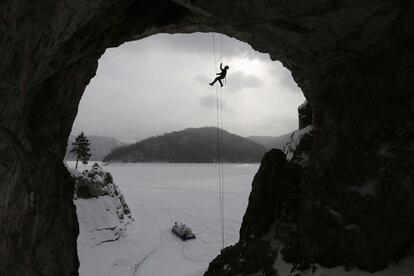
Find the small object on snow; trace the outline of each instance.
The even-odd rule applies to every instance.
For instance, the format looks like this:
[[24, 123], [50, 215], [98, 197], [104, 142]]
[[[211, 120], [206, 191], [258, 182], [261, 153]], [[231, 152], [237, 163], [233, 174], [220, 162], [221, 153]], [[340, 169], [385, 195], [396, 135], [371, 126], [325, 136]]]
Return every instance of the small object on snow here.
[[172, 228], [172, 232], [178, 237], [182, 240], [185, 241], [191, 239], [195, 239], [195, 235], [192, 232], [191, 228], [186, 226], [186, 225], [181, 223], [175, 222], [173, 227]]

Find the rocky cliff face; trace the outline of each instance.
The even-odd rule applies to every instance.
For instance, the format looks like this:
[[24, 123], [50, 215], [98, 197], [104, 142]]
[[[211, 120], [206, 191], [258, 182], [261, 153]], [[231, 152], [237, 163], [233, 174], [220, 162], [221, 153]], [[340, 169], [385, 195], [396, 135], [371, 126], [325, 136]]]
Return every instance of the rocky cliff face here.
[[[318, 263], [328, 266], [344, 264], [372, 271], [384, 268], [390, 260], [397, 260], [406, 255], [414, 237], [413, 182], [414, 101], [412, 90], [412, 77], [414, 73], [414, 14], [412, 1], [369, 1], [308, 0], [238, 1], [164, 0], [148, 1], [118, 0], [89, 1], [71, 0], [19, 1], [5, 0], [0, 3], [0, 76], [0, 251], [0, 275], [76, 275], [78, 264], [76, 253], [77, 222], [72, 201], [73, 184], [62, 162], [69, 134], [83, 90], [95, 73], [98, 59], [106, 48], [161, 32], [179, 32], [212, 31], [221, 32], [249, 43], [256, 49], [270, 54], [271, 58], [280, 60], [292, 73], [305, 95], [312, 110], [313, 137], [306, 168], [297, 169], [295, 164], [283, 160], [282, 153], [273, 151], [266, 157], [256, 178], [242, 230], [238, 251], [251, 232], [256, 240], [262, 235], [268, 234], [284, 243], [285, 257], [292, 262]], [[246, 243], [252, 250], [245, 250], [251, 273], [262, 268], [271, 271], [269, 264], [280, 251], [260, 243]], [[256, 250], [270, 254], [266, 261], [257, 265], [250, 253]]]

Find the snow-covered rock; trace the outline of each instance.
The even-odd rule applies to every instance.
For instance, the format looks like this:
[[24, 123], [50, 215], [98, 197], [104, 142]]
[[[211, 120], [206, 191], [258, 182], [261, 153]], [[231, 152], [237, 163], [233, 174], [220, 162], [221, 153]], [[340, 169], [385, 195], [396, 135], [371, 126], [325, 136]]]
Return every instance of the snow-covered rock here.
[[96, 162], [90, 170], [86, 170], [81, 173], [73, 169], [69, 169], [75, 181], [75, 189], [74, 202], [76, 206], [79, 225], [78, 249], [85, 247], [92, 247], [107, 242], [114, 241], [126, 235], [126, 228], [133, 220], [129, 207], [126, 202], [123, 195], [116, 184], [113, 183], [113, 179], [111, 175], [103, 170]]
[[86, 198], [97, 197], [107, 195], [112, 196], [117, 196], [119, 193], [119, 189], [113, 184], [113, 180], [111, 175], [103, 170], [96, 162], [90, 170], [85, 170], [80, 174], [76, 172], [72, 174], [75, 179], [75, 196], [81, 198]]
[[283, 148], [283, 152], [285, 153], [287, 161], [303, 166], [307, 165], [309, 158], [309, 153], [308, 151], [312, 142], [313, 137], [313, 133], [312, 133], [314, 129], [313, 125], [309, 125], [302, 129], [293, 132], [290, 137], [290, 141], [287, 142]]

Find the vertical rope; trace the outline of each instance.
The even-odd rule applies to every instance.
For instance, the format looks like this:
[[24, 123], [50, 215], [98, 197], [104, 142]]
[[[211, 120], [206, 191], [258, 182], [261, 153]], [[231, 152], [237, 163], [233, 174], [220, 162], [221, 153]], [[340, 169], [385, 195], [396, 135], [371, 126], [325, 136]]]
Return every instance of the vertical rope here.
[[[224, 249], [225, 233], [225, 219], [224, 191], [224, 166], [223, 162], [220, 163], [221, 167], [221, 207], [222, 205], [221, 212], [221, 216], [222, 238], [222, 245]], [[222, 87], [220, 87], [220, 121], [221, 135], [220, 140], [221, 154], [224, 155], [223, 138], [224, 127], [223, 124], [223, 98]], [[224, 35], [220, 34], [220, 59], [222, 63], [223, 61], [223, 36]], [[226, 81], [226, 79], [223, 80]]]
[[215, 37], [213, 32], [212, 34], [212, 41], [213, 45], [214, 59], [214, 75], [216, 71], [217, 70], [216, 55], [215, 41]]
[[[223, 181], [222, 172], [222, 147], [221, 136], [222, 134], [220, 130], [220, 126], [222, 125], [222, 104], [218, 88], [216, 85], [216, 112], [217, 134], [217, 143], [218, 163], [219, 197], [220, 213], [221, 235], [222, 249], [224, 249], [224, 213], [223, 188], [222, 179]], [[217, 64], [216, 45], [214, 33], [212, 33], [212, 37], [214, 57], [214, 73], [217, 69]]]
[[223, 36], [224, 35], [220, 34], [220, 58], [222, 62], [223, 60]]

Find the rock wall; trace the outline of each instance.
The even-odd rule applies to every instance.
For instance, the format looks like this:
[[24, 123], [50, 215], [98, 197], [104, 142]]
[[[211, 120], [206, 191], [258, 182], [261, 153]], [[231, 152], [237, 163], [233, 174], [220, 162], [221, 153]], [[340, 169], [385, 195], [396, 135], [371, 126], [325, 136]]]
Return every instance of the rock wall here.
[[[272, 218], [267, 212], [290, 213], [296, 230], [286, 230], [288, 236], [296, 237], [285, 253], [293, 263], [304, 260], [330, 266], [342, 264], [353, 265], [372, 271], [384, 268], [389, 260], [397, 260], [404, 256], [413, 239], [413, 199], [414, 103], [411, 81], [414, 74], [414, 14], [412, 1], [293, 0], [289, 1], [165, 0], [146, 1], [120, 0], [82, 1], [78, 0], [5, 0], [0, 3], [0, 76], [0, 247], [0, 275], [76, 275], [78, 264], [76, 253], [77, 224], [72, 199], [73, 185], [62, 163], [68, 137], [84, 88], [95, 74], [98, 59], [106, 48], [116, 46], [125, 41], [139, 39], [159, 32], [176, 32], [212, 31], [221, 32], [249, 43], [257, 50], [269, 53], [271, 58], [279, 60], [288, 68], [303, 91], [311, 108], [314, 130], [308, 166], [300, 171], [301, 179], [297, 191], [284, 190], [284, 183], [297, 183], [296, 177], [286, 173], [291, 166], [282, 162], [280, 153], [271, 153], [280, 157], [267, 158], [265, 172], [259, 171], [253, 190], [248, 211], [263, 208], [264, 221]], [[297, 202], [300, 209], [271, 204], [270, 200], [278, 196], [280, 188], [288, 197], [290, 192], [301, 194]], [[241, 245], [247, 233], [253, 232], [261, 236], [270, 225], [257, 224], [246, 215], [241, 234]], [[275, 194], [262, 199], [269, 203], [256, 209], [263, 193], [255, 192], [261, 186]], [[261, 177], [262, 173], [283, 174], [283, 178]], [[275, 231], [274, 235], [282, 240], [285, 232]], [[269, 252], [269, 247], [260, 245], [258, 250]], [[271, 224], [275, 225], [280, 215], [275, 215]], [[248, 271], [260, 270], [257, 266]]]

